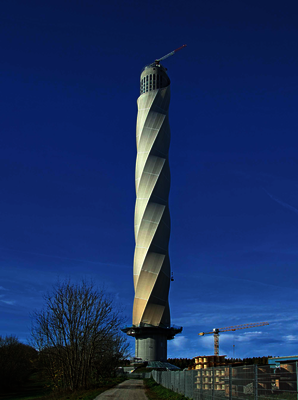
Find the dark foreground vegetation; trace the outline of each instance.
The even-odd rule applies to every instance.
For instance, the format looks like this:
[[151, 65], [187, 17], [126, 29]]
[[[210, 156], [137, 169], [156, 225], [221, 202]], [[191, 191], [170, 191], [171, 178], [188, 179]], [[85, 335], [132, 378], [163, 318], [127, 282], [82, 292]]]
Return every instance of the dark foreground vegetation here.
[[119, 309], [114, 304], [111, 298], [102, 290], [98, 290], [90, 283], [83, 282], [76, 284], [66, 281], [55, 285], [52, 291], [45, 296], [45, 305], [43, 310], [34, 312], [33, 321], [31, 346], [23, 344], [14, 336], [0, 337], [0, 399], [21, 399], [40, 398], [52, 400], [84, 398], [85, 394], [93, 399], [99, 393], [124, 380], [116, 378], [117, 368], [127, 356], [127, 346], [126, 339], [119, 329], [123, 322]]
[[180, 394], [174, 392], [159, 385], [155, 382], [153, 378], [148, 378], [150, 379], [145, 379], [144, 382], [146, 389], [146, 394], [149, 400], [184, 400], [189, 399], [184, 396]]
[[34, 364], [37, 360], [38, 356], [38, 352], [33, 348], [20, 342], [15, 336], [0, 337], [0, 393], [13, 389], [21, 389], [27, 382], [34, 369]]
[[37, 376], [38, 375], [34, 374], [23, 387], [9, 392], [3, 393], [0, 394], [0, 400], [93, 400], [96, 396], [120, 383], [127, 378], [119, 377], [107, 379], [98, 384], [96, 388], [88, 389], [84, 390], [70, 391], [69, 390], [63, 391], [53, 391], [46, 389], [43, 383], [39, 381]]

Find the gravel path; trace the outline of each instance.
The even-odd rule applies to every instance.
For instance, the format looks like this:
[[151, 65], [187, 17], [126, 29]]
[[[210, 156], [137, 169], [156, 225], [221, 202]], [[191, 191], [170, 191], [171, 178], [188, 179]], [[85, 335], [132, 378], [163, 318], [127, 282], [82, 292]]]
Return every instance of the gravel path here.
[[111, 400], [115, 399], [124, 400], [149, 400], [145, 394], [144, 386], [142, 380], [135, 379], [131, 379], [123, 382], [113, 388], [106, 391], [101, 394], [94, 399], [97, 400]]

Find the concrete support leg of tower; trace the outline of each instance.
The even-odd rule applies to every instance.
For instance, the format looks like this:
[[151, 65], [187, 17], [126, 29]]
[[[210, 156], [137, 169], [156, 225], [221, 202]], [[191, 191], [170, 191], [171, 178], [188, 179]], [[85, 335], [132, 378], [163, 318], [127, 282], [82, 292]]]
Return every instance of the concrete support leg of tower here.
[[144, 361], [162, 361], [167, 362], [167, 336], [160, 334], [154, 334], [149, 332], [136, 337], [135, 346], [135, 354], [138, 359], [142, 359]]
[[137, 327], [135, 326], [125, 327], [120, 330], [130, 336], [135, 337], [135, 358], [140, 362], [160, 361], [165, 362], [167, 361], [167, 340], [173, 339], [176, 334], [181, 333], [183, 328], [174, 326], [170, 327], [162, 327], [150, 326], [141, 326]]

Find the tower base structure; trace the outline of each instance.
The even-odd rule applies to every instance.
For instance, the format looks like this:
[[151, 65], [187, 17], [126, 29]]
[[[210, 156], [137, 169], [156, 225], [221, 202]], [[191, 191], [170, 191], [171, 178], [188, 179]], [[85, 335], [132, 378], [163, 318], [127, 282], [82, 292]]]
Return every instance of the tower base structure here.
[[132, 326], [123, 328], [122, 331], [128, 335], [135, 337], [135, 359], [141, 362], [160, 361], [167, 362], [167, 340], [173, 339], [176, 334], [182, 332], [182, 327], [172, 327], [174, 326], [168, 328], [151, 326], [146, 326], [136, 327]]

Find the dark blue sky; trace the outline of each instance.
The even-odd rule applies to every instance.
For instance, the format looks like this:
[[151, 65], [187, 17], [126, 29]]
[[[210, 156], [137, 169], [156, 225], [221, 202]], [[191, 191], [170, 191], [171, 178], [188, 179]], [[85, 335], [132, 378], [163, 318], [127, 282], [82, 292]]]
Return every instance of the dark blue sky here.
[[58, 278], [92, 278], [98, 286], [104, 285], [122, 305], [130, 323], [133, 299], [132, 266], [134, 247], [133, 224], [135, 194], [134, 187], [136, 100], [139, 94], [139, 77], [142, 67], [185, 43], [188, 47], [164, 62], [171, 80], [170, 120], [172, 135], [170, 158], [172, 181], [170, 199], [172, 226], [170, 253], [175, 280], [171, 286], [170, 303], [173, 324], [185, 326], [182, 334], [169, 344], [168, 356], [189, 357], [213, 353], [212, 337], [198, 338], [199, 332], [236, 324], [269, 320], [269, 327], [220, 335], [220, 353], [233, 356], [233, 343], [237, 357], [297, 354], [298, 181], [297, 177], [298, 23], [298, 5], [296, 1], [285, 2], [233, 0], [229, 1], [109, 1], [34, 1], [8, 0], [0, 4], [1, 73], [0, 200], [1, 209], [0, 250], [0, 335], [14, 334], [24, 341], [30, 336], [30, 312], [43, 306], [42, 296]]

